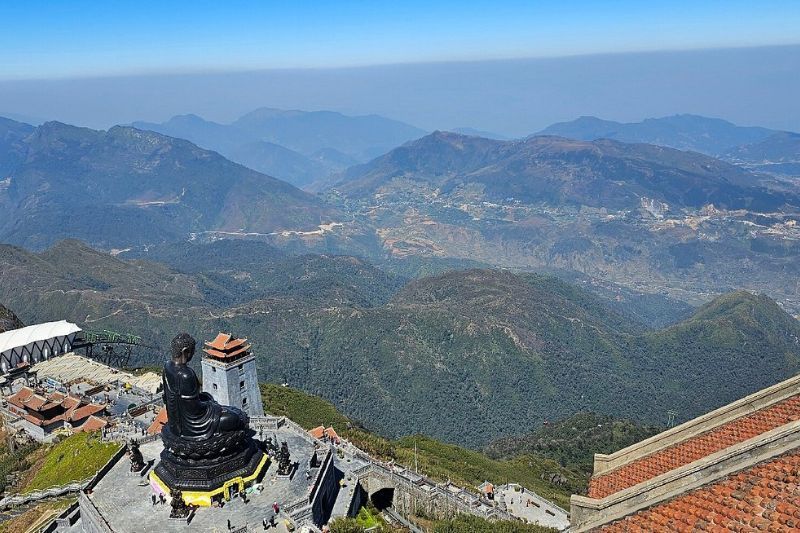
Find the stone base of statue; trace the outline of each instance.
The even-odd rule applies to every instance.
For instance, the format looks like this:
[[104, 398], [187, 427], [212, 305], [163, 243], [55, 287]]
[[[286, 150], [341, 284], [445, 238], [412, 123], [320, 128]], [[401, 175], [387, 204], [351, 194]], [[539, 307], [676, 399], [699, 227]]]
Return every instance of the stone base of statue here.
[[210, 506], [215, 498], [229, 500], [232, 492], [242, 492], [246, 485], [258, 480], [266, 469], [268, 458], [252, 438], [249, 430], [221, 434], [200, 442], [188, 441], [175, 436], [169, 431], [169, 426], [165, 425], [162, 430], [162, 438], [165, 446], [161, 454], [161, 460], [150, 476], [151, 483], [166, 494], [179, 489], [185, 501], [190, 505]]

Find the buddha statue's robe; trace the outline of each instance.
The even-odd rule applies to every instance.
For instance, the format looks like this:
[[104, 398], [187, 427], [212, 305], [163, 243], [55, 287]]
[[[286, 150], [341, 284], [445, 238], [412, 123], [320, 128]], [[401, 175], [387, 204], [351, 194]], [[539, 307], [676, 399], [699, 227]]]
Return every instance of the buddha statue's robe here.
[[174, 435], [187, 440], [204, 440], [223, 433], [247, 429], [248, 417], [239, 409], [218, 404], [208, 393], [202, 392], [199, 381], [194, 371], [185, 364], [170, 361], [165, 365], [163, 377], [163, 395], [168, 417], [169, 430]]

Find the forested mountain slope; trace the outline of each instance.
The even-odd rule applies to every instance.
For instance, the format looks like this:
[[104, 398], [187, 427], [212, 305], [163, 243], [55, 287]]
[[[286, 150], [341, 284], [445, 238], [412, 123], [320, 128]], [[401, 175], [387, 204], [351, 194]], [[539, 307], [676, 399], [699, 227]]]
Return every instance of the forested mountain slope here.
[[4, 170], [0, 187], [0, 240], [39, 249], [65, 237], [79, 238], [106, 248], [185, 240], [191, 233], [209, 231], [266, 233], [284, 229], [295, 230], [317, 229], [320, 223], [329, 221], [333, 212], [316, 198], [290, 185], [227, 160], [215, 152], [201, 149], [187, 141], [128, 127], [115, 127], [103, 132], [54, 122], [49, 122], [32, 130], [16, 126], [0, 146], [0, 169]]
[[[178, 331], [188, 331], [200, 339], [211, 338], [222, 329], [252, 340], [263, 380], [285, 382], [330, 400], [344, 412], [386, 436], [422, 433], [450, 442], [478, 446], [503, 436], [524, 434], [544, 423], [586, 410], [663, 425], [668, 410], [676, 410], [684, 421], [800, 371], [800, 324], [768, 298], [743, 292], [721, 296], [684, 321], [660, 330], [650, 330], [613, 311], [603, 299], [553, 277], [484, 270], [451, 272], [414, 281], [397, 291], [403, 282], [358, 259], [332, 256], [297, 256], [266, 262], [261, 269], [220, 269], [207, 272], [181, 272], [149, 261], [126, 261], [68, 242], [38, 255], [8, 246], [0, 247], [0, 268], [5, 273], [0, 298], [27, 322], [66, 318], [91, 329], [106, 328], [140, 334], [164, 346]], [[164, 355], [156, 352], [150, 362], [160, 361]]]
[[760, 188], [757, 175], [735, 166], [701, 154], [646, 144], [629, 144], [606, 139], [585, 141], [552, 136], [538, 136], [519, 141], [499, 141], [444, 132], [435, 133], [406, 144], [364, 165], [351, 167], [333, 187], [347, 197], [383, 199], [399, 195], [410, 196], [427, 190], [438, 198], [470, 198], [476, 195], [486, 202], [502, 202], [511, 199], [525, 203], [543, 202], [554, 206], [581, 205], [611, 209], [637, 209], [643, 197], [665, 202], [674, 207], [701, 207], [708, 204], [729, 208], [775, 209], [787, 203], [798, 204], [797, 197]]

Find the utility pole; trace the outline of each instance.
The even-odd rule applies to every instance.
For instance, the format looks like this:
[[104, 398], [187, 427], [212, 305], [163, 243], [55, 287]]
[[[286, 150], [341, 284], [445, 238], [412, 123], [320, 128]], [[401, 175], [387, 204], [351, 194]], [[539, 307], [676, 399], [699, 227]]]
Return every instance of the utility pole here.
[[669, 410], [667, 411], [668, 419], [668, 425], [667, 423], [668, 428], [669, 428], [673, 427], [675, 423], [675, 419], [678, 413], [674, 410]]
[[414, 445], [414, 457], [415, 469], [415, 473], [418, 474], [418, 469], [417, 450], [417, 441], [415, 436]]

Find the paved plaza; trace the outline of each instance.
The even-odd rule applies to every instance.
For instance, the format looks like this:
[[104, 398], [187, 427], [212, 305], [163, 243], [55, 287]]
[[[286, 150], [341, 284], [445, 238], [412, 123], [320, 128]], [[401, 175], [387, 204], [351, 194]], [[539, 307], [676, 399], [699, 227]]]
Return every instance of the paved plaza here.
[[[263, 490], [250, 490], [247, 504], [240, 498], [234, 498], [221, 508], [198, 508], [191, 522], [187, 526], [186, 519], [169, 519], [170, 505], [152, 504], [151, 496], [153, 492], [147, 477], [129, 471], [129, 461], [123, 456], [100, 481], [88, 497], [114, 531], [124, 531], [133, 533], [158, 531], [173, 532], [193, 531], [228, 532], [228, 520], [234, 530], [247, 526], [249, 531], [263, 530], [262, 520], [273, 516], [272, 504], [276, 501], [281, 508], [277, 519], [278, 527], [269, 531], [288, 531], [282, 523], [285, 516], [284, 507], [308, 496], [315, 478], [307, 479], [306, 468], [315, 448], [313, 442], [292, 431], [281, 428], [268, 434], [288, 443], [293, 461], [300, 462], [299, 466], [291, 479], [277, 478], [277, 462], [271, 461], [261, 483]], [[163, 445], [159, 439], [142, 445], [141, 450], [146, 463], [156, 464]], [[74, 531], [81, 531], [80, 521]], [[319, 454], [324, 455], [324, 448]]]
[[495, 487], [495, 497], [504, 501], [507, 511], [514, 516], [530, 523], [562, 530], [569, 527], [569, 518], [565, 511], [547, 500], [515, 484]]

